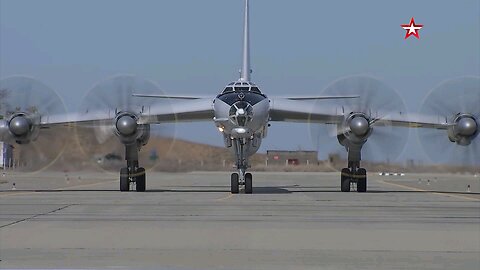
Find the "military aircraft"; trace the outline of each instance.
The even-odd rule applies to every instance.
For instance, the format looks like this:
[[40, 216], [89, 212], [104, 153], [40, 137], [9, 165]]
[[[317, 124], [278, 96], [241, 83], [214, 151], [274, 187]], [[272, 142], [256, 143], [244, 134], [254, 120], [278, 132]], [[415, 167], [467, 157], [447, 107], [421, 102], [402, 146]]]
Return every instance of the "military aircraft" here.
[[[249, 157], [258, 151], [262, 141], [266, 136], [271, 122], [281, 121], [325, 124], [335, 127], [334, 135], [348, 153], [348, 165], [341, 171], [340, 191], [349, 192], [352, 183], [356, 183], [358, 192], [367, 192], [367, 171], [361, 167], [362, 149], [373, 134], [383, 134], [375, 130], [387, 127], [420, 128], [425, 129], [444, 130], [446, 136], [456, 148], [466, 149], [478, 162], [479, 144], [478, 140], [480, 117], [479, 103], [480, 99], [478, 78], [470, 78], [457, 83], [448, 84], [440, 91], [433, 93], [426, 103], [425, 108], [434, 108], [415, 115], [408, 114], [400, 107], [386, 105], [381, 108], [373, 108], [371, 101], [377, 97], [388, 92], [377, 91], [375, 83], [357, 78], [340, 82], [333, 87], [328, 95], [275, 97], [267, 95], [251, 80], [249, 14], [249, 0], [245, 0], [243, 43], [243, 58], [239, 79], [227, 84], [217, 96], [173, 95], [141, 92], [149, 85], [128, 86], [128, 94], [120, 104], [106, 110], [94, 106], [78, 113], [57, 112], [47, 109], [42, 110], [42, 104], [47, 103], [43, 108], [50, 108], [55, 101], [49, 100], [44, 101], [38, 100], [36, 106], [29, 104], [8, 109], [0, 120], [0, 141], [22, 144], [33, 143], [44, 130], [57, 126], [70, 125], [83, 125], [89, 127], [102, 127], [101, 133], [114, 134], [125, 147], [126, 166], [120, 170], [120, 191], [130, 191], [130, 183], [135, 183], [136, 191], [146, 191], [146, 173], [139, 163], [139, 151], [149, 140], [151, 125], [187, 121], [212, 121], [223, 136], [225, 147], [232, 150], [237, 171], [231, 174], [231, 193], [238, 193], [242, 190], [248, 194], [253, 192], [253, 176], [249, 171]], [[443, 100], [443, 90], [456, 90], [455, 96], [462, 96], [461, 100]], [[8, 88], [8, 80], [4, 80], [1, 88]], [[167, 106], [159, 100], [173, 101]], [[343, 105], [327, 103], [341, 101]], [[149, 100], [139, 106], [138, 101], [144, 101]], [[398, 97], [392, 96], [391, 100], [395, 101]], [[460, 93], [465, 93], [468, 98], [463, 97]], [[383, 151], [391, 151], [387, 146]], [[13, 92], [21, 90], [12, 88]]]

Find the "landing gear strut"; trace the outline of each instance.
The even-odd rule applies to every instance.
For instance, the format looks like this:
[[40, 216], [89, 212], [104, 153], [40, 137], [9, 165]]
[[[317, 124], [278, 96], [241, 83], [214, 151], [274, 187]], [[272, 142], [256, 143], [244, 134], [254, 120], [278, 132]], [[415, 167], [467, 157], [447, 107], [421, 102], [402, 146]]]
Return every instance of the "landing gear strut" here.
[[138, 192], [144, 192], [146, 189], [146, 177], [145, 168], [139, 167], [138, 156], [138, 148], [136, 144], [130, 145], [125, 145], [126, 153], [127, 167], [122, 168], [120, 171], [120, 191], [124, 192], [130, 190], [130, 183], [135, 183], [137, 193]]
[[231, 173], [231, 194], [238, 194], [240, 189], [239, 186], [243, 185], [244, 187], [245, 194], [253, 194], [253, 177], [251, 173], [245, 173], [249, 166], [248, 164], [248, 160], [245, 147], [246, 139], [233, 139], [234, 146], [236, 159], [236, 166], [239, 173]]
[[360, 168], [360, 162], [349, 162], [349, 168], [343, 168], [341, 172], [341, 192], [350, 192], [351, 183], [356, 183], [357, 187], [357, 192], [367, 192], [367, 174], [366, 169]]

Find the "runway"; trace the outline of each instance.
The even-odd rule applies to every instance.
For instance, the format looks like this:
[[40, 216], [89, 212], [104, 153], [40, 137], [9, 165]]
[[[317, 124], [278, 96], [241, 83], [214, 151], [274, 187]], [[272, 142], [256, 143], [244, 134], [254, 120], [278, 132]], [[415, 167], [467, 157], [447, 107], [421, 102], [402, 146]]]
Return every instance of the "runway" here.
[[480, 269], [480, 178], [469, 175], [419, 175], [389, 176], [369, 175], [368, 193], [339, 193], [339, 173], [254, 173], [254, 194], [230, 195], [229, 172], [151, 173], [147, 175], [147, 193], [119, 193], [117, 176], [104, 173], [55, 173], [45, 172], [36, 175], [8, 174], [3, 178], [8, 182], [0, 185], [0, 268], [36, 268], [203, 269]]

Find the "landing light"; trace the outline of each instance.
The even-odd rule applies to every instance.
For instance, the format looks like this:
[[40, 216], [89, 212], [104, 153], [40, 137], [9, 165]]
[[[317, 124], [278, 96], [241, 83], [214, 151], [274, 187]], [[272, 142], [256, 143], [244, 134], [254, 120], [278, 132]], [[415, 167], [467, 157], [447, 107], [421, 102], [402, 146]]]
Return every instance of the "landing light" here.
[[218, 127], [218, 130], [223, 133], [224, 129], [223, 127]]

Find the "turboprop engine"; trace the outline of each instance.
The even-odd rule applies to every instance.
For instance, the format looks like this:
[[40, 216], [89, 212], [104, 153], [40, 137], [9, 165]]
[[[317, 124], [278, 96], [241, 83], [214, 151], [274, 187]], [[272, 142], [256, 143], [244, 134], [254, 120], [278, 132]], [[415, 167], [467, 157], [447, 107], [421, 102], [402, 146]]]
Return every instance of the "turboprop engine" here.
[[0, 132], [2, 141], [11, 142], [15, 142], [19, 144], [24, 144], [28, 143], [33, 140], [35, 140], [38, 135], [39, 131], [37, 123], [39, 122], [35, 118], [28, 115], [24, 113], [15, 113], [7, 120], [2, 124], [0, 124]]
[[460, 145], [465, 146], [470, 145], [473, 139], [477, 136], [479, 132], [478, 121], [473, 115], [465, 114], [458, 114], [454, 120], [454, 124], [449, 127], [448, 132], [448, 136], [451, 142], [454, 142]]
[[120, 140], [124, 144], [132, 144], [138, 142], [142, 145], [147, 145], [150, 135], [150, 125], [140, 124], [137, 123], [138, 119], [135, 115], [127, 112], [118, 113], [115, 119], [115, 129], [114, 127], [115, 134]]
[[346, 146], [347, 143], [352, 144], [363, 145], [367, 141], [373, 130], [370, 124], [369, 118], [363, 113], [351, 113], [345, 120], [343, 125], [339, 125], [337, 128], [337, 138], [342, 146]]

